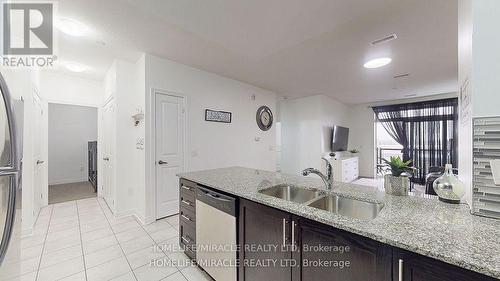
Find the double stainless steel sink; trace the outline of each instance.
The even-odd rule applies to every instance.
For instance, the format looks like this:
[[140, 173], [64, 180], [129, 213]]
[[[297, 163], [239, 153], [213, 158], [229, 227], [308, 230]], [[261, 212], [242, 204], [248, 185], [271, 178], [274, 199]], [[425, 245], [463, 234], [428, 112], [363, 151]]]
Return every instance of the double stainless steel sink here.
[[338, 195], [325, 194], [315, 189], [307, 189], [291, 185], [283, 185], [285, 184], [273, 186], [259, 191], [259, 193], [288, 201], [307, 205], [311, 207], [349, 217], [365, 220], [370, 220], [375, 218], [383, 208], [383, 204], [381, 203], [369, 202], [350, 198]]
[[311, 189], [311, 190], [289, 185], [277, 185], [266, 189], [260, 190], [259, 192], [266, 195], [293, 202], [301, 204], [312, 200], [322, 195], [317, 189]]

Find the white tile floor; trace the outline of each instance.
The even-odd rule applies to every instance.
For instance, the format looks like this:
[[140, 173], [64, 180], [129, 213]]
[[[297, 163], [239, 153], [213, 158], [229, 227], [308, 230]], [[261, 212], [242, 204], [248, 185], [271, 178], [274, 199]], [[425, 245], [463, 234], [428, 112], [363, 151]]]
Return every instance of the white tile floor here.
[[[50, 205], [42, 209], [32, 235], [28, 237], [20, 238], [17, 232], [13, 237], [6, 259], [0, 269], [0, 280], [20, 280], [24, 281], [45, 280], [86, 280], [90, 281], [101, 280], [126, 281], [130, 280], [147, 281], [163, 280], [174, 281], [197, 281], [212, 280], [204, 272], [188, 264], [188, 259], [178, 247], [178, 216], [173, 216], [149, 225], [143, 226], [132, 217], [115, 219], [105, 202], [99, 198], [91, 198]], [[150, 262], [154, 260], [158, 261], [156, 265]]]

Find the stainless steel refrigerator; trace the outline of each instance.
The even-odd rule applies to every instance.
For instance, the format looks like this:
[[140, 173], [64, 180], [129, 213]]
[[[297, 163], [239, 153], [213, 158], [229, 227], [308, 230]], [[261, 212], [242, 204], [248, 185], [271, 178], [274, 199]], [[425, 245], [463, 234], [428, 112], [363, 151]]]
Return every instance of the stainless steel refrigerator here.
[[0, 234], [1, 238], [0, 251], [0, 266], [5, 257], [13, 231], [15, 214], [16, 208], [15, 204], [16, 200], [16, 192], [20, 186], [21, 182], [20, 177], [20, 162], [17, 152], [17, 141], [15, 123], [10, 94], [5, 81], [1, 73], [0, 74], [0, 139]]

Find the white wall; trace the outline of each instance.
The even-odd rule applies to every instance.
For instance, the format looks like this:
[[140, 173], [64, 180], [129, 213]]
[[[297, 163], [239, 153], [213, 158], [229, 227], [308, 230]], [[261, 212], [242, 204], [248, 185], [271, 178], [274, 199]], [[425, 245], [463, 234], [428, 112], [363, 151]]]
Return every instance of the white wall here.
[[500, 24], [500, 1], [496, 0], [485, 0], [477, 1], [473, 1], [473, 39], [472, 43], [473, 59], [472, 73], [473, 77], [473, 114], [475, 117], [488, 116], [500, 116], [500, 84], [498, 81], [500, 74], [500, 35], [498, 31]]
[[116, 190], [116, 210], [118, 215], [123, 215], [133, 213], [144, 214], [145, 190], [145, 160], [144, 150], [137, 149], [136, 144], [138, 138], [144, 138], [144, 122], [136, 127], [131, 116], [140, 111], [144, 112], [145, 104], [144, 81], [144, 58], [141, 58], [136, 64], [124, 61], [116, 61], [116, 76], [111, 78], [116, 80], [116, 91], [115, 95], [116, 113], [116, 158], [115, 167], [117, 172], [115, 188]]
[[[22, 186], [22, 200], [21, 225], [23, 234], [30, 234], [34, 223], [39, 213], [39, 206], [42, 206], [47, 195], [42, 193], [43, 198], [41, 198], [40, 190], [35, 190], [34, 173], [35, 160], [33, 156], [35, 140], [45, 142], [44, 138], [35, 137], [33, 133], [35, 131], [33, 119], [33, 97], [36, 90], [42, 99], [42, 108], [46, 111], [46, 102], [43, 98], [43, 94], [39, 90], [39, 72], [31, 70], [11, 69], [0, 69], [7, 83], [13, 99], [22, 100], [24, 105], [23, 123], [22, 125], [23, 133]], [[41, 151], [41, 158], [46, 159], [47, 153], [46, 149]], [[47, 178], [42, 176], [42, 185], [46, 184]], [[44, 169], [46, 170], [46, 166], [41, 166], [42, 174]]]
[[[275, 135], [275, 127], [266, 132], [261, 131], [256, 124], [255, 115], [258, 108], [262, 105], [268, 105], [274, 113], [276, 109], [276, 95], [272, 92], [247, 84], [151, 55], [145, 55], [146, 132], [146, 138], [153, 127], [153, 122], [148, 115], [151, 104], [151, 90], [155, 89], [185, 95], [187, 99], [187, 164], [186, 171], [225, 167], [237, 165], [267, 170], [276, 170]], [[226, 110], [233, 113], [232, 123], [228, 124], [209, 122], [204, 121], [204, 109]], [[146, 195], [154, 194], [154, 189], [151, 165], [146, 165], [146, 174], [148, 179], [146, 183]], [[152, 139], [146, 139], [146, 163], [154, 163], [152, 152], [153, 143]], [[154, 215], [154, 204], [149, 204], [146, 209], [146, 220], [150, 220]], [[255, 94], [255, 101], [251, 98]]]
[[[460, 101], [461, 113], [461, 121], [459, 145], [460, 151], [460, 177], [467, 186], [465, 200], [470, 204], [472, 200], [472, 186], [473, 164], [472, 153], [473, 149], [472, 140], [472, 117], [500, 116], [500, 87], [498, 80], [500, 73], [500, 52], [500, 36], [497, 28], [500, 24], [500, 2], [496, 0], [483, 0], [479, 1], [463, 0], [459, 2], [459, 20], [458, 24], [459, 40], [458, 44], [459, 76], [459, 85], [469, 97], [469, 102]], [[469, 114], [464, 114], [465, 110]]]
[[359, 151], [358, 155], [359, 159], [359, 173], [360, 177], [374, 178], [376, 176], [375, 143], [376, 135], [374, 123], [374, 113], [371, 107], [365, 104], [361, 105], [351, 106], [349, 112], [350, 140], [350, 146], [354, 149], [358, 149]]
[[80, 106], [49, 103], [48, 109], [48, 184], [58, 184], [87, 181], [88, 175], [88, 141], [97, 141], [97, 109], [93, 107]]
[[459, 139], [458, 143], [459, 147], [459, 158], [460, 178], [468, 188], [466, 188], [466, 192], [464, 198], [471, 206], [472, 196], [472, 179], [473, 159], [472, 152], [473, 148], [472, 137], [472, 96], [473, 82], [471, 74], [472, 72], [472, 0], [463, 0], [459, 1], [458, 12], [458, 77], [459, 87], [464, 89], [464, 95], [470, 96], [469, 102], [464, 103], [463, 99], [459, 97]]
[[96, 107], [102, 105], [104, 98], [104, 85], [103, 81], [82, 78], [76, 76], [49, 71], [41, 71], [40, 76], [40, 90], [45, 93], [47, 101], [55, 103], [77, 105]]
[[330, 152], [331, 132], [331, 128], [336, 125], [349, 127], [349, 107], [329, 97], [320, 95], [296, 99], [280, 101], [280, 120], [282, 124], [282, 131], [281, 142], [282, 146], [281, 163], [281, 170], [285, 173], [294, 174], [298, 174], [305, 168], [311, 167], [323, 170], [325, 165], [321, 158], [326, 153]]

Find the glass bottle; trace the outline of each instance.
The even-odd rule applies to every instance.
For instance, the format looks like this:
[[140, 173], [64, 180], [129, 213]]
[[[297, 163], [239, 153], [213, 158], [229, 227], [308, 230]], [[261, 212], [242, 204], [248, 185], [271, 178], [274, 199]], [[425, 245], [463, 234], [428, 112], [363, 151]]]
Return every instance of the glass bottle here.
[[453, 173], [452, 164], [445, 164], [445, 171], [443, 175], [434, 181], [433, 188], [436, 193], [441, 201], [454, 204], [458, 204], [465, 193], [465, 186]]

